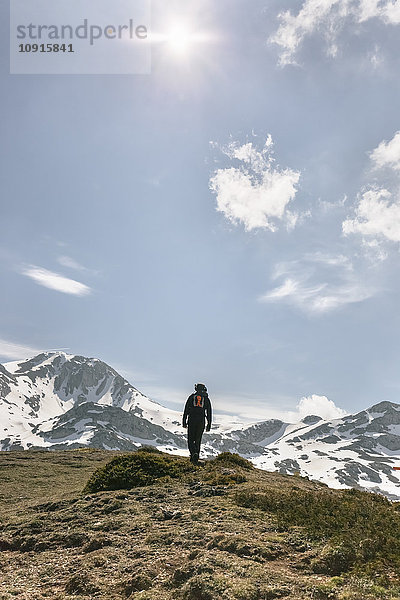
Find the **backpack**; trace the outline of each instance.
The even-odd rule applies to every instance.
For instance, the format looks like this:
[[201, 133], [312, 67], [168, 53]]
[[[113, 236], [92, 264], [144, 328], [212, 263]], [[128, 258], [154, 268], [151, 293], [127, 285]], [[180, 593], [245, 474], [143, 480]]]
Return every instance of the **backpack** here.
[[205, 399], [203, 395], [197, 392], [196, 391], [193, 395], [193, 407], [196, 409], [204, 409], [205, 403]]

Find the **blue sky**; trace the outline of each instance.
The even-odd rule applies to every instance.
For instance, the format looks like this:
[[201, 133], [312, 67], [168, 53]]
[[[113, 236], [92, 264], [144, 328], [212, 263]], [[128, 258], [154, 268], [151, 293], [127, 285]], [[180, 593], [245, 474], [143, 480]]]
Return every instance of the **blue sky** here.
[[196, 380], [206, 382], [217, 410], [258, 419], [279, 416], [294, 420], [305, 411], [335, 417], [343, 411], [355, 412], [382, 400], [400, 401], [399, 349], [400, 135], [399, 104], [400, 4], [388, 0], [218, 1], [170, 1], [152, 1], [152, 31], [162, 33], [173, 23], [182, 23], [189, 38], [178, 53], [166, 42], [153, 45], [151, 75], [9, 75], [8, 7], [1, 5], [1, 133], [0, 270], [3, 290], [0, 299], [0, 360], [6, 363], [51, 348], [101, 358], [122, 372], [139, 390], [166, 405], [180, 408]]

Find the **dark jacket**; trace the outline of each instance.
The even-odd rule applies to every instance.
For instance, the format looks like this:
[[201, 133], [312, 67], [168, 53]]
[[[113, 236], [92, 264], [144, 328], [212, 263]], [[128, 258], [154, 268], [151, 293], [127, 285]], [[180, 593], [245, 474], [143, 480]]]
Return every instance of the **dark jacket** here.
[[212, 412], [210, 400], [207, 394], [200, 394], [195, 392], [188, 397], [185, 407], [183, 417], [183, 427], [187, 426], [188, 421], [197, 422], [205, 421], [207, 418], [207, 429], [211, 428]]

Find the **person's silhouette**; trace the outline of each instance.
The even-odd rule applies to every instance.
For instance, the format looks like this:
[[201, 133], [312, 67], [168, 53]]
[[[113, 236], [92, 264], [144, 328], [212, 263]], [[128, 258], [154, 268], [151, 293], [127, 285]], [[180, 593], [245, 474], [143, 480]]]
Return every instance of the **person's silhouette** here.
[[199, 383], [195, 385], [195, 392], [190, 395], [186, 402], [184, 411], [182, 424], [184, 428], [188, 427], [188, 436], [187, 436], [191, 462], [197, 465], [200, 454], [200, 448], [202, 436], [205, 428], [205, 423], [207, 419], [207, 425], [206, 430], [210, 431], [211, 426], [212, 414], [211, 404], [208, 395], [206, 385]]

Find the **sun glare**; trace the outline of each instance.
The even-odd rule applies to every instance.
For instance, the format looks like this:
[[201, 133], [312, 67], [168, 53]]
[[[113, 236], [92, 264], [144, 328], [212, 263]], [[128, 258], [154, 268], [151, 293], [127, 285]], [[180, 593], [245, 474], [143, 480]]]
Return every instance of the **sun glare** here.
[[171, 29], [167, 36], [167, 41], [172, 51], [177, 54], [183, 54], [188, 53], [190, 46], [193, 41], [193, 35], [187, 26], [183, 24], [175, 24]]
[[205, 31], [201, 24], [194, 19], [187, 20], [174, 18], [168, 19], [161, 31], [152, 31], [149, 40], [153, 45], [159, 48], [162, 53], [179, 63], [188, 64], [201, 57], [203, 60], [208, 56], [207, 47], [216, 42], [217, 36], [209, 31]]

